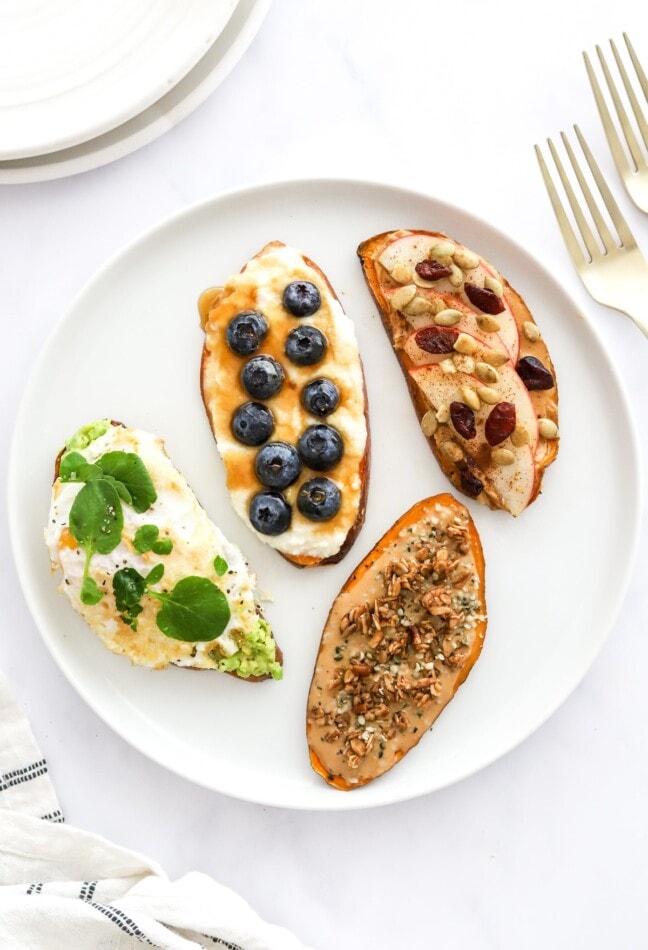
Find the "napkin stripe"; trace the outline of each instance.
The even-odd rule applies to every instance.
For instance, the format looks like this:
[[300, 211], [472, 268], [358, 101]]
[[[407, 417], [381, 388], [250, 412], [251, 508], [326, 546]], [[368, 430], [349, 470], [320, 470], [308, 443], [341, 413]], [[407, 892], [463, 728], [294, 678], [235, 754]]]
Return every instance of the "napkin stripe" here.
[[27, 888], [26, 895], [38, 894], [41, 893], [43, 886], [42, 882], [38, 883], [33, 883]]
[[114, 907], [101, 904], [90, 901], [90, 905], [104, 915], [129, 936], [135, 936], [140, 942], [144, 942], [151, 946], [155, 946], [145, 933], [138, 928], [134, 921], [121, 911]]
[[41, 820], [45, 820], [50, 821], [54, 823], [63, 823], [65, 820], [63, 815], [60, 809], [41, 816]]
[[48, 769], [44, 758], [23, 768], [8, 772], [0, 776], [0, 792], [5, 791], [9, 788], [31, 780], [47, 773]]
[[227, 950], [245, 950], [240, 945], [225, 941], [224, 939], [207, 935], [201, 935], [206, 939], [211, 941], [215, 944], [227, 948]]
[[82, 885], [79, 895], [79, 899], [83, 900], [90, 901], [94, 895], [95, 890], [98, 882], [96, 881], [89, 882], [85, 881]]

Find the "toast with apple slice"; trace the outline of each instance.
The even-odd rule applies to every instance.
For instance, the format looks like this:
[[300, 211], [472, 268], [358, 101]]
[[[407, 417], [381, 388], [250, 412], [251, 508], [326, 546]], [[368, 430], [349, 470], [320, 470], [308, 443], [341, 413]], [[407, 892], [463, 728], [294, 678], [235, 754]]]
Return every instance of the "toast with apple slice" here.
[[201, 387], [205, 406], [226, 471], [227, 483], [235, 510], [256, 535], [297, 566], [306, 567], [337, 562], [348, 552], [364, 520], [369, 474], [369, 431], [364, 377], [353, 324], [345, 313], [324, 272], [298, 250], [275, 240], [267, 245], [222, 287], [203, 292], [199, 305], [205, 337], [201, 365]]
[[545, 468], [555, 459], [558, 449], [558, 394], [555, 372], [547, 347], [523, 299], [488, 261], [441, 232], [399, 230], [380, 234], [363, 242], [358, 249], [365, 276], [405, 376], [422, 429], [444, 473], [456, 488], [494, 509], [503, 509], [517, 517], [538, 496]]

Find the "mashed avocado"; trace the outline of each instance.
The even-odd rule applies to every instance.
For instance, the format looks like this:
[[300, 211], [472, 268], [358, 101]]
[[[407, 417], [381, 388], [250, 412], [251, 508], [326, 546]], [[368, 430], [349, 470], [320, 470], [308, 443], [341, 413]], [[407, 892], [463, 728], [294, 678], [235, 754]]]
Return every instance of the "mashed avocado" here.
[[255, 626], [241, 643], [240, 649], [232, 656], [219, 659], [217, 668], [221, 671], [228, 672], [234, 672], [241, 678], [269, 675], [276, 680], [282, 679], [283, 673], [281, 665], [276, 659], [276, 646], [269, 627], [266, 621], [259, 617]]
[[109, 429], [111, 424], [109, 420], [98, 420], [80, 428], [66, 443], [66, 447], [68, 451], [84, 449], [92, 442], [106, 433]]

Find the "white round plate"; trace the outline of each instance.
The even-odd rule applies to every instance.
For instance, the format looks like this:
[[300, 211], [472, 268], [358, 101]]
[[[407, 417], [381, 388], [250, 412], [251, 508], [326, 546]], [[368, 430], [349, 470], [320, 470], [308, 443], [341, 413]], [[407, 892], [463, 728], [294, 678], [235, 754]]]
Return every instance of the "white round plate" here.
[[50, 154], [12, 161], [0, 161], [0, 184], [21, 184], [62, 178], [94, 169], [130, 154], [168, 131], [200, 105], [234, 68], [254, 38], [269, 8], [271, 0], [239, 0], [230, 19], [218, 37], [195, 67], [169, 91], [148, 108], [116, 128], [82, 144]]
[[237, 0], [147, 0], [29, 0], [0, 0], [0, 125], [2, 132], [0, 159], [8, 160], [41, 155], [85, 142], [132, 118], [155, 102], [189, 72], [219, 35], [233, 11]]
[[[623, 597], [635, 548], [639, 518], [639, 476], [637, 442], [619, 379], [600, 343], [553, 277], [508, 237], [465, 212], [427, 196], [389, 186], [359, 182], [314, 180], [269, 185], [226, 194], [195, 206], [152, 230], [109, 262], [83, 290], [49, 340], [35, 368], [17, 420], [10, 461], [9, 508], [14, 553], [25, 596], [44, 639], [60, 667], [91, 707], [124, 738], [156, 761], [198, 783], [230, 795], [272, 805], [309, 809], [352, 809], [398, 801], [438, 789], [471, 774], [511, 749], [541, 724], [578, 684], [608, 635]], [[560, 388], [562, 444], [558, 460], [547, 473], [542, 497], [517, 519], [466, 500], [481, 534], [487, 562], [488, 631], [481, 659], [429, 735], [394, 770], [367, 787], [347, 794], [329, 788], [310, 768], [304, 732], [306, 698], [322, 628], [330, 606], [346, 577], [388, 528], [413, 502], [449, 488], [421, 433], [399, 369], [363, 279], [355, 251], [357, 244], [375, 233], [398, 226], [444, 230], [494, 262], [526, 298], [543, 331], [556, 366]], [[233, 512], [224, 483], [223, 470], [202, 405], [198, 381], [202, 339], [195, 303], [201, 291], [235, 272], [268, 241], [275, 239], [298, 246], [324, 269], [356, 325], [367, 378], [373, 445], [372, 471], [366, 522], [352, 550], [339, 565], [300, 572], [255, 538]], [[223, 675], [178, 669], [152, 673], [106, 651], [56, 589], [43, 539], [54, 460], [65, 438], [83, 423], [105, 416], [158, 433], [212, 518], [241, 547], [258, 575], [260, 589], [274, 595], [265, 610], [285, 655], [285, 680], [251, 685]]]

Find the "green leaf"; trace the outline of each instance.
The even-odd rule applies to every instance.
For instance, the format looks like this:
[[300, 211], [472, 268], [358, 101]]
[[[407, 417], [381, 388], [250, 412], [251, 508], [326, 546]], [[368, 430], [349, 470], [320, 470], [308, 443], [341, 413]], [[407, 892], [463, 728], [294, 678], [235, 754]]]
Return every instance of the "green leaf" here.
[[62, 482], [75, 481], [79, 481], [77, 474], [79, 467], [87, 464], [85, 459], [79, 452], [68, 452], [62, 456], [59, 465], [59, 477]]
[[123, 527], [123, 512], [120, 500], [114, 485], [102, 478], [96, 478], [84, 485], [77, 495], [71, 507], [69, 519], [69, 529], [78, 544], [91, 554], [95, 552], [105, 554], [110, 553], [120, 543]]
[[151, 524], [147, 524], [138, 528], [133, 539], [133, 545], [136, 551], [140, 553], [145, 553], [151, 549], [159, 534], [159, 530], [158, 526]]
[[116, 606], [124, 623], [131, 626], [133, 630], [137, 630], [137, 617], [142, 612], [143, 608], [139, 602], [146, 589], [146, 580], [136, 569], [127, 567], [116, 572], [113, 578], [113, 589]]
[[156, 617], [158, 628], [166, 635], [174, 639], [190, 642], [204, 642], [212, 640], [221, 635], [230, 618], [230, 609], [225, 595], [214, 583], [203, 577], [190, 576], [180, 580], [169, 594], [154, 594], [163, 603]]
[[100, 590], [95, 581], [92, 577], [86, 575], [83, 579], [80, 594], [81, 602], [86, 605], [93, 605], [99, 602], [105, 594]]
[[215, 572], [219, 577], [224, 575], [228, 570], [228, 564], [225, 559], [218, 555], [214, 560], [213, 564]]
[[146, 577], [146, 582], [148, 586], [156, 584], [161, 580], [165, 572], [165, 568], [163, 564], [159, 563], [160, 564], [155, 565]]
[[133, 509], [139, 513], [146, 511], [157, 499], [155, 488], [147, 469], [139, 456], [134, 453], [128, 453], [120, 451], [114, 451], [106, 454], [99, 459], [98, 463], [104, 472], [122, 483], [131, 495]]
[[173, 540], [166, 538], [153, 543], [151, 549], [156, 555], [167, 555], [173, 550]]
[[100, 469], [98, 469], [102, 477], [113, 484], [121, 500], [132, 507], [133, 503], [131, 494], [124, 484], [111, 476], [107, 475]]
[[102, 471], [98, 466], [87, 462], [83, 455], [77, 452], [69, 452], [62, 457], [59, 466], [59, 477], [62, 482], [87, 482], [94, 478], [102, 475]]

